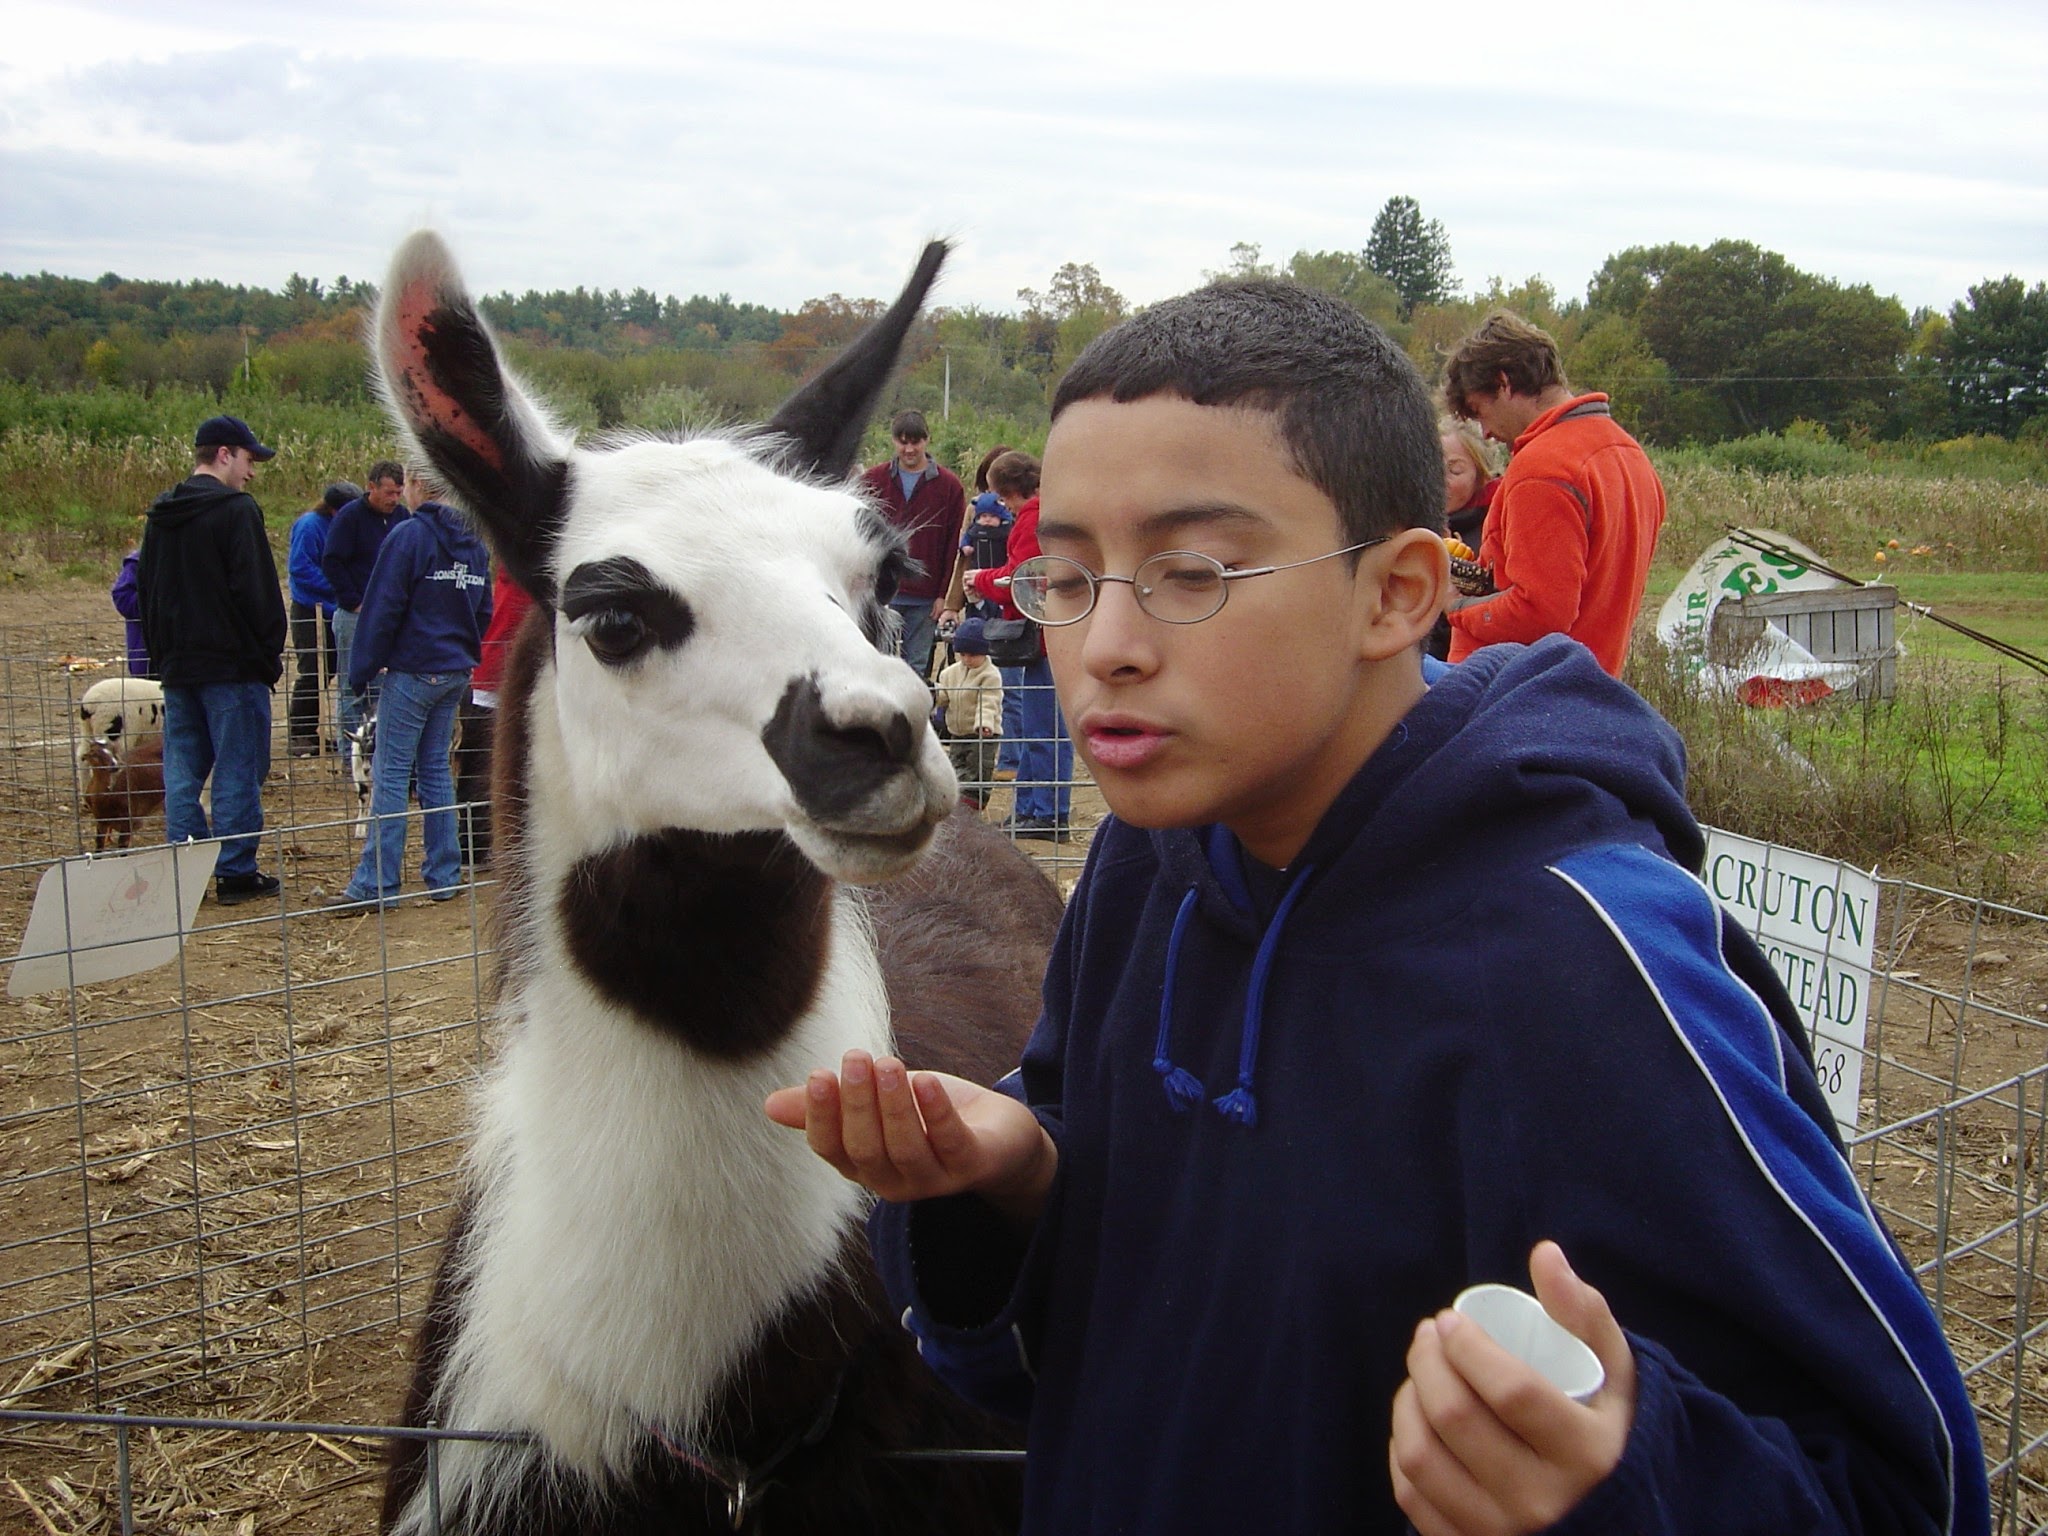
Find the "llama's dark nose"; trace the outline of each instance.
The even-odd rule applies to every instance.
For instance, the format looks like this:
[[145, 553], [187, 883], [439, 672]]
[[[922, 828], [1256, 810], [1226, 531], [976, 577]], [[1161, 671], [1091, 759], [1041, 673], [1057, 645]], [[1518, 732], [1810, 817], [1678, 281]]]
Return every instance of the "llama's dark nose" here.
[[815, 677], [793, 679], [763, 733], [763, 745], [785, 778], [806, 815], [824, 825], [858, 824], [875, 796], [914, 763], [919, 749], [922, 722], [879, 700], [852, 719], [836, 723], [829, 717]]

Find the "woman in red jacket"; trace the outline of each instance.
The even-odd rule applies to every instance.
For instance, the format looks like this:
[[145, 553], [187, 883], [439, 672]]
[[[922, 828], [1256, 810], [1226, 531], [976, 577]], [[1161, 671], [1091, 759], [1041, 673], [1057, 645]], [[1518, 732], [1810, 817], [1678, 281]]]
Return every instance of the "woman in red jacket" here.
[[[1021, 670], [1019, 747], [1014, 809], [1006, 828], [1019, 837], [1061, 840], [1067, 836], [1073, 759], [1072, 745], [1058, 708], [1051, 671], [1041, 643], [1038, 656]], [[1008, 594], [1007, 578], [1018, 564], [1041, 553], [1038, 540], [1040, 466], [1037, 459], [1020, 451], [1004, 454], [989, 467], [989, 485], [1015, 515], [1006, 546], [1006, 564], [968, 572], [965, 582], [970, 593], [998, 605], [1005, 619], [1022, 617]]]
[[489, 866], [491, 843], [490, 799], [491, 755], [498, 688], [512, 641], [534, 602], [498, 565], [496, 569], [492, 616], [481, 642], [481, 658], [472, 675], [470, 691], [459, 710], [460, 737], [454, 755], [456, 801], [462, 812], [460, 824], [463, 863], [479, 870]]

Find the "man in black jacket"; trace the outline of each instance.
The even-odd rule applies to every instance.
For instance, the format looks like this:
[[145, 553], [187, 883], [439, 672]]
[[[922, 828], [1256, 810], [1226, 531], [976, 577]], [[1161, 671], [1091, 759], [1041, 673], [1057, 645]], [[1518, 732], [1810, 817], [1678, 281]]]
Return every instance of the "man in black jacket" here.
[[[272, 688], [281, 675], [287, 616], [259, 505], [245, 490], [259, 463], [275, 456], [239, 418], [219, 415], [202, 423], [195, 434], [194, 473], [151, 505], [141, 546], [138, 579], [145, 636], [164, 691], [165, 828], [169, 842], [223, 838], [215, 869], [215, 900], [226, 906], [277, 894], [281, 882], [255, 868], [263, 817], [260, 790], [269, 768]], [[200, 790], [211, 775], [213, 827], [200, 803]]]

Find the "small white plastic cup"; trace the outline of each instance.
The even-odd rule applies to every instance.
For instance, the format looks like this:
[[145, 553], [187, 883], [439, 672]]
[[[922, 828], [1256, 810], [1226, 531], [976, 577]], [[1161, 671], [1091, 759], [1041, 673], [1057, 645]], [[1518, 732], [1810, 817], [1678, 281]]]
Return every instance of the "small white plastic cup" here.
[[1452, 1309], [1480, 1327], [1504, 1349], [1536, 1370], [1540, 1375], [1581, 1404], [1589, 1401], [1604, 1385], [1604, 1370], [1594, 1351], [1547, 1315], [1537, 1298], [1511, 1285], [1487, 1283], [1469, 1287], [1456, 1297]]

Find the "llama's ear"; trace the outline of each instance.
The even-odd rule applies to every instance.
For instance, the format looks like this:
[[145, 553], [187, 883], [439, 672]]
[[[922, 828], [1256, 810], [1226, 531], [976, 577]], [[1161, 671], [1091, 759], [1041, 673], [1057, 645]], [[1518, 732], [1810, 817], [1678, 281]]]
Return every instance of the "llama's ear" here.
[[494, 553], [520, 585], [544, 604], [555, 600], [549, 556], [565, 518], [569, 443], [505, 366], [489, 330], [467, 292], [448, 248], [436, 233], [420, 230], [403, 243], [394, 259], [373, 320], [377, 383], [395, 424], [474, 518]]
[[832, 363], [788, 398], [766, 427], [792, 444], [790, 463], [833, 479], [844, 477], [853, 467], [868, 420], [893, 372], [902, 344], [950, 248], [941, 240], [926, 245], [916, 269], [899, 298], [883, 316], [860, 334]]

